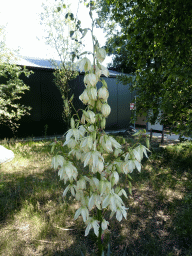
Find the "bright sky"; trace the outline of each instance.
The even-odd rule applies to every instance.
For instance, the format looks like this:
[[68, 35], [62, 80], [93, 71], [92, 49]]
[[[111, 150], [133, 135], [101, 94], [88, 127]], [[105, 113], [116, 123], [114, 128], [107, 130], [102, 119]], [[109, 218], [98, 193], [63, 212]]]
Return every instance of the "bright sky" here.
[[[45, 0], [0, 0], [0, 25], [6, 26], [6, 44], [8, 48], [16, 50], [19, 49], [19, 54], [24, 56], [50, 59], [51, 58], [55, 59], [59, 59], [55, 51], [47, 45], [45, 43], [42, 38], [42, 36], [44, 33], [43, 27], [40, 23], [39, 15], [43, 10], [42, 3], [45, 3]], [[78, 18], [81, 20], [83, 29], [91, 25], [88, 10], [82, 3], [80, 6], [78, 13]], [[103, 46], [105, 42], [104, 34], [101, 29], [95, 29], [95, 34], [101, 46]], [[74, 10], [74, 14], [76, 14], [78, 0], [70, 0], [67, 2], [72, 3], [72, 9]], [[89, 39], [85, 50], [91, 50], [91, 43]], [[104, 65], [111, 61], [111, 58], [107, 57]], [[54, 2], [56, 0], [50, 0]]]

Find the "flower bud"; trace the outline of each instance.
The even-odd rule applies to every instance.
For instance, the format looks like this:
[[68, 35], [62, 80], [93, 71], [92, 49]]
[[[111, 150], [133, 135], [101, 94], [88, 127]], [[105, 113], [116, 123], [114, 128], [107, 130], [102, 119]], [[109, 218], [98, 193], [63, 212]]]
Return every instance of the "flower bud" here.
[[86, 120], [92, 124], [95, 123], [95, 113], [92, 111], [88, 110], [86, 113], [84, 110], [85, 113], [86, 118], [87, 116]]
[[101, 110], [102, 113], [104, 117], [106, 117], [110, 114], [111, 110], [110, 106], [106, 103], [102, 105]]
[[95, 68], [95, 74], [98, 78], [99, 79], [102, 73], [102, 72], [97, 65]]
[[103, 220], [101, 225], [102, 229], [102, 230], [106, 230], [109, 224], [109, 222], [104, 219]]
[[106, 57], [106, 53], [105, 49], [101, 48], [99, 48], [98, 50], [97, 48], [96, 54], [96, 58], [97, 58], [99, 62], [103, 62]]
[[96, 75], [94, 74], [89, 74], [85, 76], [84, 79], [84, 83], [88, 86], [96, 86], [96, 85], [98, 81], [98, 79]]
[[109, 95], [109, 93], [106, 87], [102, 86], [104, 87], [101, 87], [98, 91], [98, 96], [100, 99], [104, 99], [106, 101], [108, 99]]
[[82, 124], [85, 124], [85, 116], [86, 115], [82, 114], [81, 121]]
[[91, 64], [90, 60], [86, 57], [83, 58], [83, 59], [79, 61], [79, 68], [81, 72], [84, 70], [86, 72], [90, 70], [91, 68]]
[[101, 65], [101, 74], [105, 75], [107, 78], [109, 76], [109, 72], [107, 68]]
[[73, 116], [71, 119], [71, 128], [74, 129], [75, 127], [75, 122]]
[[96, 105], [96, 107], [97, 111], [101, 111], [102, 104], [100, 100], [97, 100]]
[[89, 98], [86, 88], [83, 93], [79, 96], [79, 99], [85, 104], [87, 104], [89, 100]]
[[96, 140], [97, 132], [95, 131], [93, 132], [92, 133], [92, 137], [94, 141]]
[[105, 129], [106, 124], [106, 120], [103, 116], [103, 118], [101, 122], [101, 129]]
[[87, 90], [89, 98], [95, 101], [97, 100], [97, 89], [94, 87], [91, 87], [87, 88]]

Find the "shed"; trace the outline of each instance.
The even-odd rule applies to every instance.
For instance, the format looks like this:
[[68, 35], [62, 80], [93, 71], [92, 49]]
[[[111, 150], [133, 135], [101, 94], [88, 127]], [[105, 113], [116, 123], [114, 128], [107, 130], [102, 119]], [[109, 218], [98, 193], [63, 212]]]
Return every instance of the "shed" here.
[[[17, 64], [21, 66], [26, 66], [27, 69], [35, 72], [28, 77], [21, 77], [26, 84], [30, 86], [30, 90], [23, 95], [21, 101], [25, 105], [32, 106], [31, 115], [25, 116], [19, 121], [20, 125], [16, 136], [21, 137], [51, 135], [61, 135], [66, 131], [67, 127], [62, 118], [63, 104], [59, 90], [53, 82], [54, 77], [53, 73], [55, 70], [50, 61], [48, 60], [26, 57], [20, 57]], [[129, 85], [124, 85], [117, 81], [117, 77], [120, 73], [110, 70], [109, 73], [110, 73], [109, 77], [103, 77], [107, 83], [109, 92], [109, 96], [108, 103], [111, 107], [111, 113], [107, 119], [106, 130], [123, 129], [129, 128], [131, 116], [130, 104], [134, 98], [134, 93], [131, 93], [129, 89]], [[83, 92], [84, 88], [83, 77], [84, 79], [84, 74], [80, 73], [78, 77], [70, 82], [71, 94], [74, 94], [74, 98], [73, 102], [76, 109], [81, 109], [85, 107], [79, 99], [79, 95]], [[0, 135], [2, 138], [11, 136], [8, 131], [0, 127]], [[98, 89], [103, 85], [98, 82]]]

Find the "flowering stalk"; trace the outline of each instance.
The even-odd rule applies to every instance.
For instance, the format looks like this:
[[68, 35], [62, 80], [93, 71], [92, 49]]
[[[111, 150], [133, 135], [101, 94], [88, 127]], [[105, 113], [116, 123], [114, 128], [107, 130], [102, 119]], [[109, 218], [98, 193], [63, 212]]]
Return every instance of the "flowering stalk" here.
[[[108, 70], [101, 65], [106, 56], [105, 50], [99, 47], [98, 43], [93, 35], [92, 29], [92, 36], [94, 44], [93, 51], [93, 66], [88, 58], [84, 58], [78, 63], [81, 70], [85, 69], [85, 78], [84, 76], [85, 89], [79, 98], [87, 107], [83, 112], [81, 118], [77, 115], [79, 119], [76, 123], [73, 117], [71, 119], [71, 127], [66, 134], [66, 139], [63, 145], [68, 147], [70, 151], [67, 157], [60, 154], [53, 157], [52, 163], [52, 167], [59, 170], [60, 179], [63, 180], [66, 187], [63, 193], [64, 197], [69, 191], [81, 205], [76, 212], [74, 218], [76, 219], [81, 215], [86, 225], [85, 233], [86, 237], [92, 227], [95, 234], [98, 238], [98, 255], [101, 256], [103, 251], [103, 247], [101, 239], [102, 234], [108, 227], [109, 223], [104, 216], [104, 211], [107, 210], [111, 211], [110, 219], [115, 215], [118, 221], [121, 221], [124, 216], [125, 220], [127, 216], [127, 209], [121, 197], [123, 194], [127, 199], [127, 193], [119, 183], [120, 175], [124, 174], [128, 176], [135, 168], [141, 172], [141, 161], [145, 153], [147, 158], [147, 151], [146, 147], [139, 145], [126, 151], [119, 142], [104, 132], [107, 117], [110, 115], [111, 109], [107, 102], [109, 95], [106, 82], [101, 77], [102, 73], [107, 77], [109, 74]], [[75, 166], [76, 161], [81, 161], [86, 171], [82, 175]], [[97, 84], [99, 80], [104, 85], [97, 91]], [[98, 214], [94, 214], [96, 208]], [[110, 161], [107, 160], [110, 155]], [[55, 142], [52, 146], [55, 147]]]

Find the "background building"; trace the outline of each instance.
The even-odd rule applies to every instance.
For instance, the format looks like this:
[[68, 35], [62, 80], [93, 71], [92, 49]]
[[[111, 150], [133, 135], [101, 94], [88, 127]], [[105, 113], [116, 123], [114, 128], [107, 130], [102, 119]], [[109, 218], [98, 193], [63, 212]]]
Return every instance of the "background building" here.
[[[29, 85], [31, 89], [22, 96], [21, 102], [25, 105], [32, 106], [31, 115], [22, 117], [22, 118], [19, 122], [20, 126], [16, 135], [18, 137], [38, 136], [47, 135], [63, 135], [67, 128], [62, 118], [63, 102], [59, 90], [54, 83], [54, 74], [53, 76], [54, 69], [49, 60], [36, 59], [25, 57], [18, 59], [17, 65], [26, 66], [28, 70], [32, 70], [34, 73], [29, 76], [29, 78], [23, 76], [22, 78], [25, 84]], [[107, 83], [109, 92], [109, 96], [108, 103], [111, 107], [111, 113], [107, 119], [106, 128], [107, 130], [116, 129], [125, 129], [129, 127], [132, 113], [130, 109], [130, 103], [134, 101], [134, 93], [131, 93], [129, 89], [129, 85], [123, 85], [117, 81], [117, 76], [121, 74], [111, 70], [109, 78], [103, 77]], [[71, 94], [74, 94], [74, 98], [73, 103], [76, 109], [81, 109], [85, 107], [79, 99], [79, 95], [83, 92], [84, 88], [83, 78], [85, 74], [81, 73], [76, 79], [70, 81]], [[0, 137], [3, 138], [12, 136], [11, 131], [6, 127], [0, 126]], [[98, 82], [98, 89], [103, 85]]]

